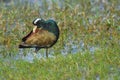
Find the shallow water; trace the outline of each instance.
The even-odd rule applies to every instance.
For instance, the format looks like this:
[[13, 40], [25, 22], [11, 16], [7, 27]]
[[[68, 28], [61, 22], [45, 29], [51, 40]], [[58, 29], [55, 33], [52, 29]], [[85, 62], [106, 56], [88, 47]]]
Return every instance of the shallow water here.
[[[65, 55], [70, 54], [74, 54], [79, 53], [84, 54], [85, 51], [89, 51], [92, 54], [94, 54], [95, 51], [99, 49], [100, 49], [99, 46], [92, 45], [92, 46], [88, 44], [86, 47], [84, 41], [80, 40], [81, 41], [75, 41], [70, 37], [72, 36], [69, 36], [67, 42], [67, 44], [64, 44], [63, 49], [60, 50], [61, 54], [65, 56]], [[44, 12], [45, 7], [44, 6], [46, 5], [42, 4], [45, 0], [15, 0], [14, 1], [14, 3], [13, 0], [12, 1], [6, 2], [5, 3], [6, 7], [8, 7], [12, 4], [17, 5], [19, 3], [20, 5], [20, 3], [24, 5], [26, 5], [27, 2], [27, 4], [29, 3], [31, 7], [37, 6], [40, 7], [40, 13], [41, 11], [40, 15], [44, 15], [45, 11]], [[98, 12], [101, 12], [105, 10], [105, 5], [109, 4], [108, 0], [100, 0], [102, 2], [99, 2], [99, 0], [91, 0], [90, 1], [91, 6], [92, 6], [90, 11], [94, 13], [93, 14], [101, 14]], [[32, 52], [34, 52], [34, 49], [30, 49], [25, 56], [22, 50], [19, 51], [19, 54], [15, 54], [17, 55], [13, 57], [13, 59], [18, 60], [18, 59], [22, 59], [30, 62], [34, 62], [33, 61], [35, 57], [34, 57]], [[45, 50], [43, 51], [40, 50], [36, 56], [37, 59], [45, 58], [46, 57], [45, 54]], [[64, 0], [58, 1], [60, 0], [55, 0], [58, 3], [59, 8], [64, 8], [65, 6]], [[53, 8], [53, 4], [52, 1], [55, 1], [53, 0], [46, 0], [49, 4], [46, 10], [49, 10]], [[50, 52], [49, 57], [52, 58], [50, 57], [55, 57], [54, 55], [55, 51], [53, 49], [51, 50], [50, 48]], [[110, 12], [108, 12], [108, 13], [103, 19], [102, 18], [103, 22], [108, 18], [106, 17], [110, 15]], [[91, 24], [94, 22], [93, 19], [89, 18], [88, 22]], [[0, 46], [0, 52], [2, 52], [2, 49], [6, 48], [4, 46]], [[10, 34], [9, 28], [6, 29], [8, 29], [6, 33], [4, 34], [6, 35]], [[115, 7], [118, 8], [116, 9], [120, 10], [120, 6], [119, 5]], [[117, 18], [115, 19], [120, 19], [115, 15], [113, 15]], [[83, 22], [85, 25], [86, 27], [86, 23], [84, 20]], [[16, 24], [11, 25], [14, 27], [15, 27]], [[24, 23], [21, 23], [21, 25], [24, 25]], [[0, 53], [0, 57], [4, 57], [1, 55]], [[112, 36], [109, 37], [112, 39]], [[52, 17], [53, 19], [55, 18], [53, 17]], [[8, 25], [7, 23], [6, 26]], [[96, 12], [97, 10], [97, 13]]]

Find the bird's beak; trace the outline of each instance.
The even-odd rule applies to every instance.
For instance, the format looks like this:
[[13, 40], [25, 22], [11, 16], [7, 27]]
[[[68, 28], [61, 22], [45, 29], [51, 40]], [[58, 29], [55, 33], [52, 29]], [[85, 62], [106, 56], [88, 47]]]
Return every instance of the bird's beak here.
[[33, 31], [33, 33], [35, 33], [37, 28], [37, 26], [34, 26]]

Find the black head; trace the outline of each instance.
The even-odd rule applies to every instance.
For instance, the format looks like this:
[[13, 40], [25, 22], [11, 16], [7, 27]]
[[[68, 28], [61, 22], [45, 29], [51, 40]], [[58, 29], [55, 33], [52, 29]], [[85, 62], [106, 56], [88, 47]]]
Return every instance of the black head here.
[[35, 18], [37, 19], [33, 20], [33, 25], [38, 26], [36, 27], [41, 27], [45, 22], [46, 21], [40, 18]]

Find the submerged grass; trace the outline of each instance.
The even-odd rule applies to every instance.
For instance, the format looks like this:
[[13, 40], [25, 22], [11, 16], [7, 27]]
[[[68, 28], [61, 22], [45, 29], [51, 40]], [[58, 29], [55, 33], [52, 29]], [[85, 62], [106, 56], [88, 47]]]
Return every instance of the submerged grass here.
[[[65, 80], [70, 79], [74, 80], [85, 79], [89, 80], [93, 79], [100, 80], [98, 79], [104, 80], [108, 79], [113, 80], [118, 80], [120, 79], [119, 74], [120, 76], [120, 63], [119, 59], [120, 53], [119, 55], [120, 49], [120, 15], [119, 10], [120, 12], [120, 5], [119, 7], [120, 1], [118, 0], [111, 0], [103, 2], [100, 1], [102, 0], [92, 0], [94, 1], [89, 0], [87, 1], [79, 0], [73, 1], [75, 0], [67, 0], [64, 2], [59, 2], [62, 3], [62, 7], [58, 6], [58, 5], [57, 1], [53, 0], [52, 1], [52, 5], [50, 5], [44, 0], [42, 6], [38, 6], [25, 2], [27, 3], [18, 3], [14, 4], [12, 1], [11, 5], [5, 5], [4, 3], [0, 3], [0, 78], [2, 80], [38, 80]], [[32, 63], [22, 60], [16, 60], [11, 58], [19, 53], [18, 45], [20, 42], [21, 38], [29, 32], [33, 27], [32, 22], [36, 17], [41, 17], [47, 19], [52, 18], [56, 20], [58, 25], [60, 29], [60, 38], [56, 45], [52, 48], [51, 47], [51, 52], [55, 52], [53, 53], [49, 53], [51, 54], [55, 56], [56, 57], [46, 59], [42, 58], [39, 60], [35, 59]], [[24, 50], [25, 55], [28, 53], [30, 49], [26, 49], [28, 50]], [[65, 54], [65, 56], [64, 56], [60, 54]], [[72, 54], [74, 52], [77, 54]], [[1, 57], [2, 55], [5, 57]]]
[[103, 53], [97, 51], [94, 55], [88, 52], [87, 52], [84, 54], [80, 53], [76, 54], [70, 54], [66, 56], [63, 56], [59, 55], [54, 58], [44, 59], [43, 57], [41, 60], [37, 60], [35, 59], [33, 63], [31, 63], [21, 60], [17, 60], [15, 61], [11, 59], [11, 61], [8, 61], [0, 60], [0, 71], [1, 69], [0, 76], [1, 74], [0, 79], [3, 80], [1, 79], [18, 80], [22, 80], [26, 79], [33, 80], [66, 80], [70, 79], [75, 80], [90, 80], [95, 79], [97, 80], [97, 78], [101, 80], [111, 79], [114, 80], [119, 80], [120, 78], [120, 68], [119, 53], [114, 53], [114, 51], [104, 50]]

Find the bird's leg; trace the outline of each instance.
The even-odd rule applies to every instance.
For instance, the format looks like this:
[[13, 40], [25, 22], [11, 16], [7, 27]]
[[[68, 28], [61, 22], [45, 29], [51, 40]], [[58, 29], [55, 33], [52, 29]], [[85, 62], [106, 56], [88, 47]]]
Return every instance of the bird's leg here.
[[46, 56], [48, 59], [48, 48], [46, 48]]
[[35, 57], [37, 53], [40, 49], [41, 48], [39, 48], [35, 48], [34, 55]]
[[36, 57], [36, 53], [37, 54], [35, 50], [33, 54], [35, 58]]

